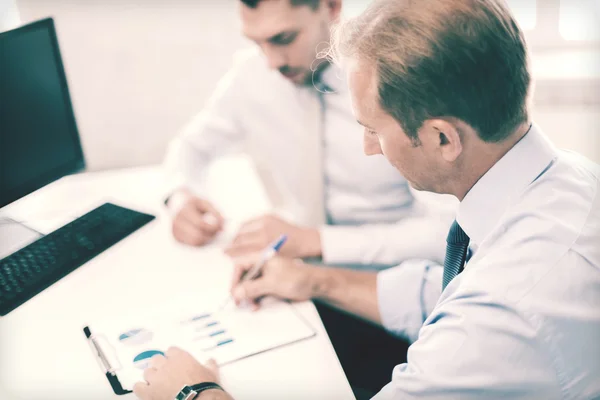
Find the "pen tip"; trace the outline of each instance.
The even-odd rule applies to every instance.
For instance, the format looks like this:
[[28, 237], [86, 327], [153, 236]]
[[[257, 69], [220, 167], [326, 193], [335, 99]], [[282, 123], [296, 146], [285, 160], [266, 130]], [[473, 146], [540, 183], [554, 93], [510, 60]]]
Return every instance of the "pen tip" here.
[[287, 239], [287, 235], [283, 234], [279, 239], [275, 245], [274, 248], [275, 251], [279, 251], [279, 249], [283, 246]]

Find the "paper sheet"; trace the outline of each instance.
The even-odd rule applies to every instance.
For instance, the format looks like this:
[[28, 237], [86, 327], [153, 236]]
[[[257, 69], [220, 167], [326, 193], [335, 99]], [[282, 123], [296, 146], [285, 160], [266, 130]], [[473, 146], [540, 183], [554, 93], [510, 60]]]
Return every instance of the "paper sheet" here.
[[265, 299], [258, 311], [237, 308], [232, 302], [224, 309], [214, 303], [211, 308], [199, 306], [193, 301], [177, 302], [177, 307], [166, 308], [144, 316], [136, 316], [90, 325], [91, 330], [112, 366], [114, 366], [118, 377], [123, 387], [130, 390], [136, 382], [143, 380], [143, 371], [153, 355], [162, 354], [171, 346], [176, 346], [188, 351], [201, 362], [212, 358], [222, 365], [291, 343], [314, 336], [315, 332], [288, 303], [272, 299]]

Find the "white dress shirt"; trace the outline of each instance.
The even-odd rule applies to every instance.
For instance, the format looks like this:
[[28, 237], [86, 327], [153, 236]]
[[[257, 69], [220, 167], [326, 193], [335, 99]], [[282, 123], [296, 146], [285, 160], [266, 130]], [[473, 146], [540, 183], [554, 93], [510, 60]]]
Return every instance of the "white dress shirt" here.
[[[352, 116], [350, 97], [342, 75], [336, 67], [330, 66], [323, 72], [323, 82], [334, 91], [320, 98], [315, 87], [299, 87], [286, 80], [279, 72], [270, 70], [261, 54], [255, 49], [240, 54], [234, 68], [224, 77], [207, 106], [172, 144], [167, 157], [167, 165], [172, 177], [172, 187], [183, 184], [197, 188], [209, 164], [222, 154], [238, 150], [248, 152], [255, 161], [270, 194], [276, 193], [276, 206], [292, 222], [320, 227], [324, 263], [332, 264], [371, 264], [394, 265], [401, 261], [415, 257], [442, 260], [445, 251], [444, 240], [455, 206], [439, 196], [415, 194], [401, 175], [382, 157], [368, 157], [364, 155], [362, 145], [362, 129]], [[313, 223], [310, 215], [316, 209], [327, 216], [321, 226]], [[310, 176], [316, 167], [320, 192], [311, 189]], [[312, 140], [318, 148], [306, 146]]]
[[[428, 315], [408, 353], [407, 363], [395, 367], [391, 382], [374, 398], [379, 399], [596, 399], [600, 398], [600, 225], [599, 166], [577, 155], [556, 150], [534, 125], [529, 133], [478, 181], [459, 206], [457, 221], [477, 248], [464, 270], [447, 286], [433, 310], [403, 310], [413, 304], [431, 305], [431, 296], [420, 290], [441, 284], [441, 268], [429, 269], [434, 275], [425, 272], [425, 264], [408, 264], [379, 274], [378, 285], [381, 316], [387, 329], [413, 334], [419, 321], [416, 315]], [[422, 283], [409, 294], [397, 289], [405, 285], [404, 276], [413, 282], [420, 270]], [[412, 329], [401, 325], [413, 323]]]

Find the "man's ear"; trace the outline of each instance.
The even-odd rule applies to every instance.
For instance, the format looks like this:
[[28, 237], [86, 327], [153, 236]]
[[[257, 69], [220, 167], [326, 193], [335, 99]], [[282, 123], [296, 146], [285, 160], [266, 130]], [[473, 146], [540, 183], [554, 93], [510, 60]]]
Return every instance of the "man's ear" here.
[[421, 141], [431, 147], [436, 147], [444, 160], [448, 162], [454, 162], [460, 155], [463, 149], [461, 136], [458, 129], [455, 124], [444, 119], [432, 119], [424, 122], [419, 134]]

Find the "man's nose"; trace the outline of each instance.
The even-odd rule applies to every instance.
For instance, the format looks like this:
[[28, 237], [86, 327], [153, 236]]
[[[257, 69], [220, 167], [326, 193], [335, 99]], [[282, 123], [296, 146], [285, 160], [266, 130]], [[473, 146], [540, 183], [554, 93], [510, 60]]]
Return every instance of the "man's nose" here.
[[282, 50], [269, 45], [266, 45], [261, 48], [267, 59], [269, 68], [274, 69], [278, 69], [286, 65], [286, 61], [285, 56]]

